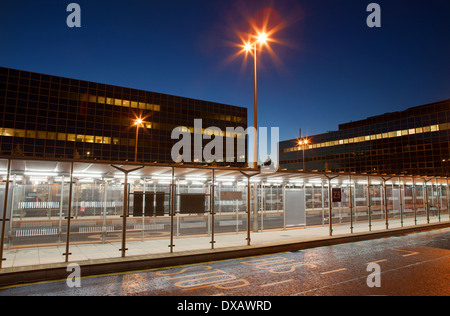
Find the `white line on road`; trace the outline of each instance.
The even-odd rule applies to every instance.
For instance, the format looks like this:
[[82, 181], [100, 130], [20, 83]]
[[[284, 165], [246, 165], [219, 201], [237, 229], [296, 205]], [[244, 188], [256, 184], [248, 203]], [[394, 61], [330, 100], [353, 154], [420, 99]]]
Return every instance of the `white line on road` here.
[[393, 251], [404, 252], [409, 253], [404, 255], [403, 256], [403, 257], [407, 257], [417, 255], [421, 253], [418, 252], [410, 251], [398, 249], [392, 249]]
[[383, 259], [381, 260], [375, 261], [366, 263], [367, 265], [371, 264], [376, 263], [386, 262], [387, 260], [388, 259]]
[[322, 272], [321, 275], [325, 275], [339, 272], [343, 271], [347, 271], [347, 268], [344, 268], [335, 270], [332, 271]]

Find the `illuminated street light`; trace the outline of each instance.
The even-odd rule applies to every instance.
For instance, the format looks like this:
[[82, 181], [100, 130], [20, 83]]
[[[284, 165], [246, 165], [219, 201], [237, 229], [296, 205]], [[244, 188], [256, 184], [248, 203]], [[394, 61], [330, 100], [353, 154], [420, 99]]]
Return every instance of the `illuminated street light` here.
[[259, 42], [264, 44], [266, 43], [268, 39], [268, 35], [264, 32], [260, 33], [258, 36], [258, 40]]
[[243, 48], [245, 52], [249, 53], [253, 48], [254, 52], [253, 54], [254, 60], [254, 132], [255, 130], [254, 137], [254, 169], [258, 169], [258, 132], [257, 109], [257, 47], [259, 42], [262, 45], [267, 44], [269, 39], [267, 33], [261, 32], [254, 38], [258, 39], [253, 43], [247, 42], [243, 44]]
[[139, 128], [143, 126], [143, 119], [141, 118], [137, 118], [134, 123], [135, 126], [136, 124], [136, 136], [135, 153], [135, 162], [137, 162], [137, 156], [138, 146]]
[[307, 138], [299, 140], [299, 146], [303, 147], [302, 148], [303, 156], [303, 171], [305, 171], [305, 148], [309, 143], [310, 142]]

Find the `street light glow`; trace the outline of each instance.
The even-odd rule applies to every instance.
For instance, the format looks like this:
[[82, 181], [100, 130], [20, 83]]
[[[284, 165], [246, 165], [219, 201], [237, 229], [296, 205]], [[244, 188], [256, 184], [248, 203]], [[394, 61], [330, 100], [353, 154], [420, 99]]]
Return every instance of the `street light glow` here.
[[266, 43], [268, 39], [268, 35], [264, 32], [263, 32], [259, 34], [258, 37], [258, 41], [263, 44], [265, 44]]
[[300, 146], [304, 146], [309, 145], [310, 141], [309, 139], [302, 139], [298, 140], [299, 147]]

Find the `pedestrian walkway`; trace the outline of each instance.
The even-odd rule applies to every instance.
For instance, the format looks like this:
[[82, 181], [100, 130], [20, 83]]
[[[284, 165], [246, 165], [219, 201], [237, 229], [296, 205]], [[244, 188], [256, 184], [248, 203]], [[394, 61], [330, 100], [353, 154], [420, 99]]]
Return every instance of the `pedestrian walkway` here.
[[[5, 250], [3, 268], [0, 272], [42, 268], [48, 265], [64, 263], [65, 246], [55, 247], [30, 248]], [[330, 237], [330, 226], [320, 226], [318, 227], [298, 228], [251, 233], [251, 244], [252, 248], [303, 242]], [[92, 263], [99, 260], [104, 261], [120, 258], [121, 254], [120, 250], [121, 246], [120, 242], [100, 244], [70, 244], [70, 262], [85, 263]], [[125, 259], [134, 260], [148, 256], [156, 257], [170, 253], [170, 239], [135, 241], [127, 239], [127, 251]], [[211, 237], [206, 235], [199, 236], [178, 238], [174, 239], [174, 254], [183, 254], [196, 252], [200, 254], [205, 251], [211, 252]], [[248, 247], [245, 232], [238, 234], [231, 234], [215, 235], [214, 251], [238, 247], [243, 248]], [[333, 225], [333, 236], [350, 235], [350, 224]], [[362, 222], [353, 224], [353, 234], [369, 232], [368, 222]], [[372, 221], [372, 232], [386, 231], [386, 224], [384, 220]], [[408, 218], [403, 221], [403, 228], [412, 228], [416, 226], [413, 218]], [[402, 228], [400, 220], [392, 219], [389, 222], [389, 229]], [[418, 225], [427, 224], [426, 218], [422, 217], [417, 220]], [[432, 217], [430, 223], [439, 223], [437, 217]]]

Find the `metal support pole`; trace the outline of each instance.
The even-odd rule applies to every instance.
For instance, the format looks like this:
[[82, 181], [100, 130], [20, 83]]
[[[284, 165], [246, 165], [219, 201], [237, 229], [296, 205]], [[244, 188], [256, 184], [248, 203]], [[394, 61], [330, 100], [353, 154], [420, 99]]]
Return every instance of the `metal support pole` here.
[[66, 218], [67, 220], [66, 245], [65, 252], [63, 255], [65, 255], [65, 263], [69, 262], [69, 256], [72, 254], [69, 252], [70, 246], [70, 231], [71, 227], [72, 211], [73, 190], [73, 176], [74, 164], [73, 161], [71, 164], [70, 175], [69, 198], [68, 213]]
[[428, 180], [424, 179], [425, 198], [426, 200], [426, 210], [427, 224], [430, 224], [429, 207], [428, 195], [427, 182], [429, 182], [430, 180], [426, 181]]
[[[326, 176], [328, 180], [328, 191], [329, 209], [329, 233], [331, 237], [333, 235], [333, 231], [332, 214], [332, 195], [331, 180], [340, 177], [338, 176], [330, 177]], [[306, 193], [306, 190], [305, 191]]]
[[447, 185], [446, 189], [447, 197], [447, 210], [449, 217], [449, 221], [450, 219], [450, 203], [449, 198], [450, 196], [449, 191], [450, 193], [449, 187], [448, 176], [446, 180]]
[[251, 212], [251, 196], [250, 198], [251, 192], [251, 186], [250, 177], [248, 177], [247, 199], [247, 245], [250, 246], [251, 242], [250, 226]]
[[170, 246], [169, 244], [170, 249], [170, 253], [173, 253], [175, 245], [174, 244], [174, 205], [176, 189], [175, 188], [174, 171], [174, 167], [172, 167], [171, 192], [170, 212], [171, 225], [170, 226]]
[[351, 181], [352, 183], [351, 176], [350, 174], [349, 179], [349, 192], [350, 198], [350, 226], [351, 234], [353, 234], [354, 227], [353, 226], [353, 203], [352, 190], [352, 186]]
[[439, 186], [436, 178], [435, 180], [437, 192], [438, 204], [437, 202], [438, 210], [438, 219], [440, 223], [441, 221], [441, 192], [441, 190], [442, 192], [440, 183]]
[[2, 262], [7, 259], [3, 258], [4, 240], [5, 235], [7, 211], [8, 200], [9, 190], [9, 183], [11, 167], [11, 161], [9, 158], [7, 166], [7, 171], [5, 187], [5, 194], [4, 198], [3, 215], [1, 220], [2, 222], [1, 245], [0, 246], [0, 268], [2, 268]]
[[126, 257], [126, 251], [128, 250], [126, 247], [126, 238], [127, 226], [128, 206], [128, 174], [129, 173], [125, 172], [124, 185], [124, 199], [123, 203], [122, 222], [122, 241], [121, 250], [120, 248], [122, 258]]
[[384, 183], [383, 181], [384, 200], [384, 205], [385, 217], [385, 221], [386, 229], [389, 229], [388, 210], [387, 195], [387, 187], [386, 189], [387, 183], [386, 185], [387, 180], [383, 178]]
[[332, 236], [333, 234], [332, 217], [332, 193], [331, 184], [331, 180], [332, 179], [328, 178], [328, 190], [329, 214], [329, 235]]
[[256, 169], [258, 168], [258, 126], [257, 105], [257, 43], [255, 43], [254, 46], [254, 130], [254, 164], [253, 168]]
[[214, 249], [215, 242], [214, 238], [215, 228], [215, 203], [215, 199], [214, 195], [215, 189], [215, 179], [214, 168], [212, 171], [212, 181], [211, 190], [210, 195], [211, 193], [211, 200], [210, 198], [211, 204], [211, 249]]
[[372, 230], [372, 219], [371, 208], [370, 191], [370, 176], [367, 176], [367, 190], [368, 208], [368, 212], [369, 228], [370, 233]]
[[414, 214], [414, 218], [415, 226], [417, 226], [417, 215], [416, 198], [416, 192], [415, 179], [413, 176], [412, 181], [413, 184], [412, 189], [412, 198]]
[[102, 178], [104, 190], [104, 199], [103, 212], [102, 216], [103, 218], [102, 225], [103, 227], [102, 232], [103, 230], [102, 237], [102, 244], [105, 244], [107, 237], [106, 219], [107, 211], [107, 181], [103, 178]]
[[126, 251], [128, 250], [126, 247], [126, 243], [127, 221], [127, 217], [129, 216], [128, 211], [128, 174], [138, 170], [144, 168], [144, 166], [142, 166], [129, 170], [127, 170], [111, 164], [112, 167], [118, 170], [123, 172], [125, 176], [124, 183], [124, 199], [123, 203], [122, 222], [122, 244], [121, 249], [120, 249], [122, 258], [126, 257]]
[[402, 199], [402, 185], [400, 177], [398, 178], [399, 184], [399, 199], [400, 211], [401, 227], [404, 227], [403, 217], [404, 207], [403, 202], [404, 204], [404, 199]]
[[249, 175], [242, 171], [239, 172], [244, 175], [247, 179], [248, 184], [247, 187], [247, 245], [250, 246], [251, 244], [251, 236], [250, 232], [251, 228], [250, 222], [251, 218], [251, 184], [250, 179], [254, 176], [260, 174], [260, 170], [255, 173], [251, 175]]

